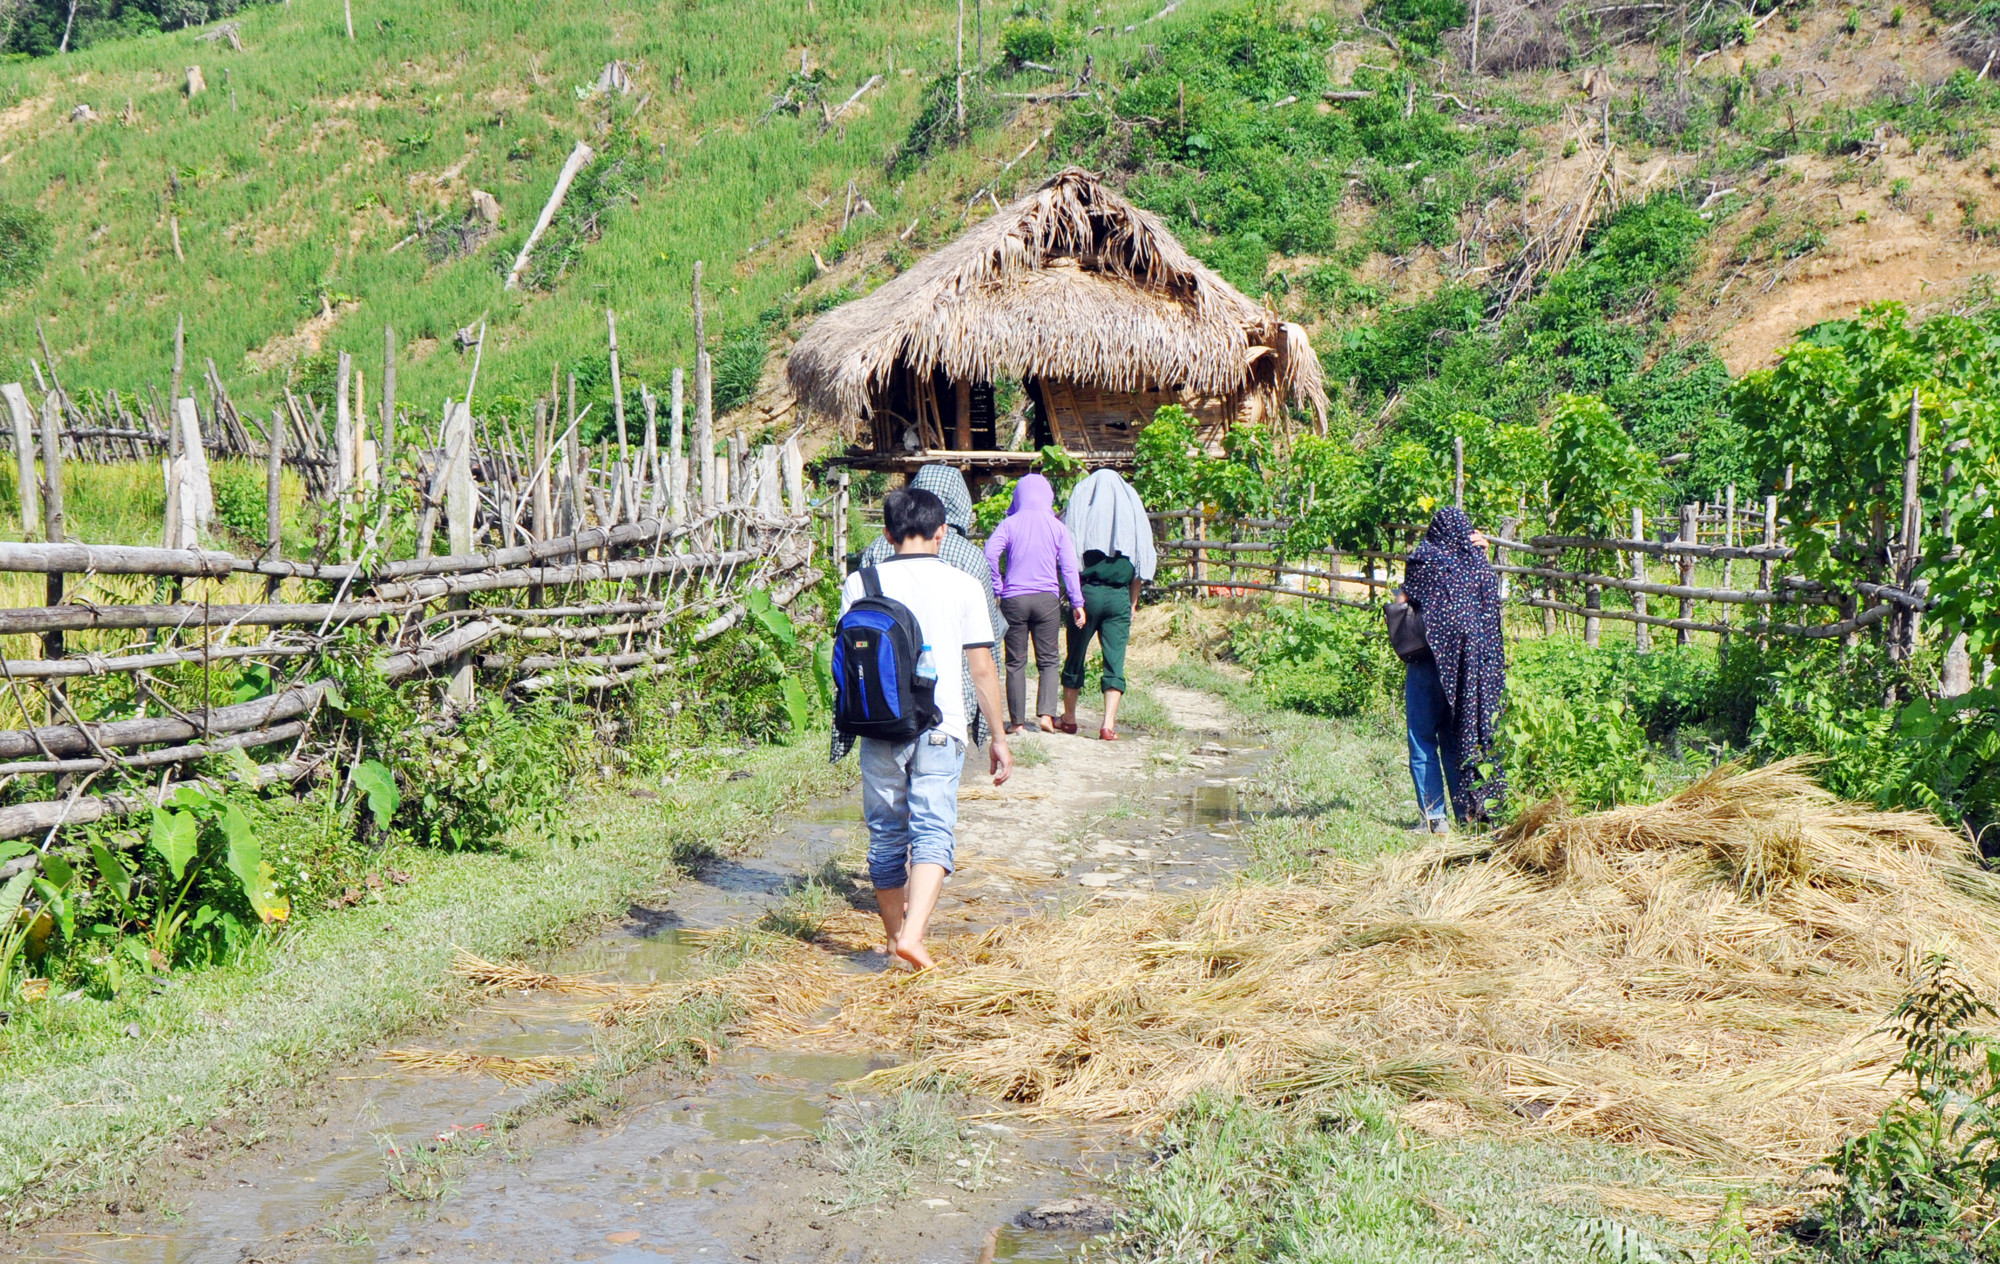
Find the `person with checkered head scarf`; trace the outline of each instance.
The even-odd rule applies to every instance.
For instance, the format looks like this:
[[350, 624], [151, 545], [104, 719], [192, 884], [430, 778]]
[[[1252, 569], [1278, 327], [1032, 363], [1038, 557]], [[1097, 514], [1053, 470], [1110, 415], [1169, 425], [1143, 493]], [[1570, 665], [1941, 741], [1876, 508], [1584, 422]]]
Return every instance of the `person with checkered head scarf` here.
[[[942, 561], [978, 579], [984, 589], [995, 644], [1003, 643], [1007, 627], [994, 596], [991, 569], [983, 550], [968, 538], [976, 523], [971, 494], [961, 471], [949, 465], [935, 464], [922, 466], [909, 485], [933, 493], [944, 503], [948, 528], [938, 555]], [[987, 725], [976, 700], [969, 672], [964, 674], [965, 702], [973, 744], [984, 745], [988, 739]], [[880, 536], [860, 554], [860, 565], [876, 565], [896, 553], [887, 539]], [[832, 760], [838, 763], [852, 746], [854, 740], [837, 732], [833, 733]]]

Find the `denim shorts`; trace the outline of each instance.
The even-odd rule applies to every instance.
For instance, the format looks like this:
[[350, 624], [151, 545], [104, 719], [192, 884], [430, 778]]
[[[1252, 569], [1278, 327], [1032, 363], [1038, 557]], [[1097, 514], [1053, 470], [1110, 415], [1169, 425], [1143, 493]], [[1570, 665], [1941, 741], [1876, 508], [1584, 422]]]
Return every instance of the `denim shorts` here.
[[863, 817], [869, 833], [868, 860], [872, 884], [876, 890], [893, 890], [907, 885], [910, 864], [940, 864], [948, 874], [953, 871], [957, 797], [965, 753], [964, 741], [934, 729], [905, 744], [866, 738], [859, 740]]

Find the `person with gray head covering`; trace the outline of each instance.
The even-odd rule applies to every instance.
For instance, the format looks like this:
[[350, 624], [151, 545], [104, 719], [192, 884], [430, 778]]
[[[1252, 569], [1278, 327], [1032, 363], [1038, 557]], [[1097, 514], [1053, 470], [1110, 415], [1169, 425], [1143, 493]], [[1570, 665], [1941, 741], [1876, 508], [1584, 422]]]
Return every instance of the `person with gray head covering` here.
[[[978, 579], [984, 589], [995, 644], [1005, 641], [1006, 625], [994, 595], [991, 568], [982, 549], [968, 538], [976, 523], [971, 495], [961, 471], [949, 465], [933, 464], [922, 467], [911, 481], [910, 486], [931, 492], [944, 503], [948, 527], [938, 555], [942, 561]], [[963, 674], [965, 712], [970, 718], [971, 739], [974, 745], [986, 745], [989, 730], [973, 691], [970, 674]], [[875, 565], [896, 554], [896, 550], [885, 537], [879, 537], [860, 554], [860, 565]], [[853, 740], [835, 731], [832, 744], [832, 761], [839, 762], [853, 746]]]
[[1138, 493], [1114, 470], [1100, 469], [1082, 480], [1071, 492], [1065, 521], [1081, 553], [1085, 621], [1067, 630], [1067, 653], [1063, 669], [1064, 713], [1057, 723], [1062, 732], [1077, 733], [1075, 710], [1084, 679], [1090, 643], [1094, 635], [1102, 644], [1104, 713], [1099, 735], [1102, 740], [1117, 740], [1116, 713], [1126, 685], [1123, 662], [1142, 582], [1154, 578], [1158, 561], [1149, 518]]

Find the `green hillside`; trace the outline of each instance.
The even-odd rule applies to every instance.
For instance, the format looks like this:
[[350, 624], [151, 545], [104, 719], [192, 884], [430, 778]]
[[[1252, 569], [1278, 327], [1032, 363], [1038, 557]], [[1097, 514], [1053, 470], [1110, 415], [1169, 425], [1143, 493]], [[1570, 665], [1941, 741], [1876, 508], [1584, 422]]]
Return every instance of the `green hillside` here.
[[[857, 220], [856, 235], [923, 216], [913, 242], [956, 228], [961, 208], [938, 192], [988, 164], [966, 151], [891, 184], [884, 174], [935, 76], [951, 70], [956, 6], [855, 0], [757, 0], [746, 4], [357, 2], [352, 43], [335, 0], [301, 0], [237, 13], [242, 52], [198, 29], [99, 43], [80, 52], [0, 66], [0, 205], [50, 240], [45, 263], [20, 232], [8, 262], [27, 276], [0, 298], [4, 376], [27, 378], [40, 317], [68, 388], [165, 389], [175, 317], [185, 314], [193, 363], [211, 356], [234, 391], [267, 403], [288, 380], [324, 381], [324, 352], [353, 350], [374, 379], [385, 321], [406, 343], [399, 397], [425, 409], [464, 387], [471, 361], [449, 353], [455, 331], [486, 318], [491, 328], [479, 395], [495, 404], [545, 391], [554, 362], [579, 371], [588, 395], [605, 371], [604, 308], [617, 309], [627, 378], [662, 384], [675, 364], [691, 364], [690, 271], [705, 259], [720, 395], [743, 394], [762, 360], [759, 320], [815, 272], [810, 247], [834, 256], [850, 178], [877, 214]], [[600, 151], [540, 248], [526, 288], [505, 293], [502, 277], [578, 138]], [[498, 233], [462, 253], [474, 188], [492, 193], [505, 211]], [[599, 75], [613, 59], [627, 64], [632, 91], [597, 93]], [[828, 127], [826, 117], [876, 73], [887, 79]], [[186, 66], [200, 65], [208, 89], [186, 96]], [[177, 216], [185, 262], [175, 259], [171, 223]], [[69, 121], [82, 103], [99, 119]], [[772, 107], [788, 91], [804, 107]]]
[[[1341, 399], [1336, 424], [1380, 469], [1433, 459], [1474, 420], [1537, 425], [1559, 392], [1598, 395], [1643, 447], [1667, 457], [1685, 497], [1750, 477], [1725, 400], [1731, 378], [1804, 325], [1882, 297], [1945, 301], [1973, 289], [2000, 213], [1986, 156], [2000, 85], [1969, 70], [2000, 26], [1985, 10], [1879, 14], [1759, 0], [1687, 13], [1641, 4], [1591, 26], [1551, 26], [1565, 9], [1497, 7], [1476, 67], [1460, 0], [1285, 4], [1199, 0], [967, 8], [965, 132], [955, 124], [956, 5], [764, 0], [736, 4], [358, 2], [352, 42], [334, 0], [240, 8], [224, 25], [97, 41], [77, 52], [0, 63], [0, 372], [26, 379], [40, 319], [70, 389], [165, 387], [175, 317], [185, 314], [196, 367], [209, 356], [243, 401], [268, 405], [287, 384], [325, 396], [333, 351], [353, 350], [373, 383], [385, 322], [404, 339], [400, 398], [429, 416], [471, 371], [454, 335], [486, 319], [491, 330], [480, 378], [481, 411], [517, 418], [563, 365], [590, 400], [608, 398], [604, 309], [617, 309], [628, 384], [661, 384], [693, 355], [689, 286], [694, 261], [705, 260], [720, 407], [749, 396], [773, 346], [813, 311], [867, 289], [1066, 161], [1105, 173], [1237, 284], [1308, 327]], [[577, 140], [597, 150], [516, 292], [501, 280]], [[504, 215], [491, 232], [473, 215], [475, 189], [494, 195]], [[598, 89], [612, 61], [626, 67], [630, 91]], [[195, 64], [207, 89], [186, 95]]]

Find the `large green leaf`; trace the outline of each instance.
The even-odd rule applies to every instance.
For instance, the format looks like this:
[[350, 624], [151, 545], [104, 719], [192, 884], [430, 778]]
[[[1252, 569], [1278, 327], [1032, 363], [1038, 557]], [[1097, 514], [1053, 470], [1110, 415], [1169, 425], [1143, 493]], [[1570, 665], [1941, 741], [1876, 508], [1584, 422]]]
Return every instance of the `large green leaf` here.
[[14, 875], [0, 891], [0, 937], [4, 937], [15, 923], [26, 895], [34, 880], [33, 870], [25, 870]]
[[91, 842], [90, 852], [100, 876], [108, 889], [115, 893], [121, 904], [129, 902], [132, 874], [123, 861], [100, 842]]
[[255, 837], [247, 819], [233, 803], [224, 808], [220, 821], [228, 846], [228, 867], [239, 881], [252, 908], [265, 924], [285, 921], [289, 913], [289, 901], [275, 890], [275, 874], [261, 856], [261, 845]]
[[772, 642], [788, 653], [796, 647], [797, 637], [795, 626], [787, 613], [775, 605], [765, 590], [754, 589], [745, 596], [745, 607], [751, 618]]
[[184, 878], [187, 867], [197, 855], [199, 824], [189, 813], [156, 807], [152, 810], [152, 821], [149, 841], [152, 848], [168, 866], [176, 883]]
[[794, 733], [804, 733], [810, 722], [810, 708], [807, 696], [796, 678], [788, 676], [782, 681], [782, 703]]
[[354, 784], [364, 793], [378, 829], [387, 829], [400, 804], [400, 795], [393, 771], [378, 761], [368, 760], [355, 766], [352, 773]]

